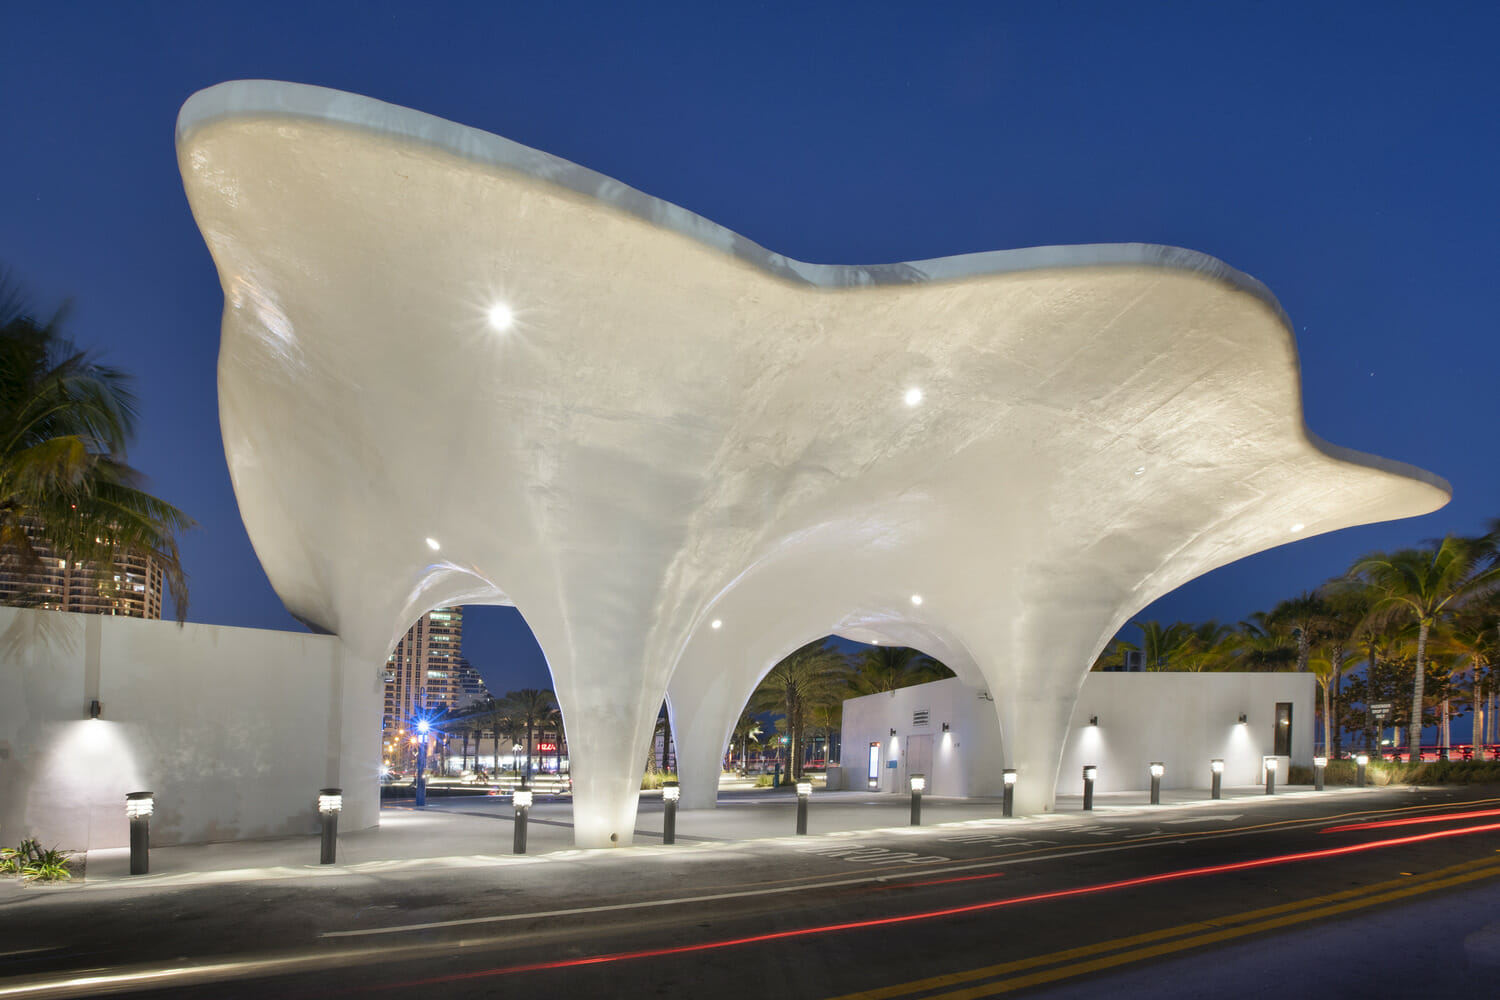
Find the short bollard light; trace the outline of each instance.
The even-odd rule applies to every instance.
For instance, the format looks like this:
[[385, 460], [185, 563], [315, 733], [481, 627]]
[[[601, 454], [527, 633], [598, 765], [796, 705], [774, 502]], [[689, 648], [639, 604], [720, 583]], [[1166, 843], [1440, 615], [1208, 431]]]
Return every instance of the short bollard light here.
[[1160, 803], [1160, 793], [1161, 779], [1165, 771], [1164, 762], [1150, 762], [1149, 769], [1151, 777], [1150, 796], [1150, 804], [1156, 805]]
[[130, 862], [130, 875], [149, 874], [149, 840], [150, 818], [154, 810], [154, 793], [147, 791], [126, 794], [126, 814], [129, 824]]
[[336, 860], [337, 839], [339, 815], [342, 808], [342, 795], [341, 788], [325, 788], [319, 790], [318, 801], [318, 808], [321, 824], [321, 843], [320, 864], [334, 864]]
[[812, 789], [811, 783], [804, 780], [796, 783], [797, 809], [796, 834], [801, 835], [807, 834], [807, 822], [808, 804]]
[[513, 854], [525, 854], [527, 843], [527, 826], [529, 811], [533, 801], [533, 790], [528, 786], [523, 784], [513, 792], [514, 818]]
[[677, 809], [680, 798], [680, 786], [677, 780], [669, 780], [664, 782], [662, 792], [664, 808], [663, 845], [670, 845], [675, 843], [675, 826]]
[[910, 826], [921, 826], [921, 806], [922, 794], [925, 790], [926, 784], [925, 774], [913, 774], [910, 778], [911, 801], [910, 810]]
[[1211, 760], [1210, 764], [1211, 768], [1211, 798], [1216, 800], [1221, 798], [1222, 792], [1222, 777], [1224, 769], [1224, 760], [1215, 758]]
[[1324, 775], [1328, 760], [1326, 756], [1318, 756], [1313, 758], [1314, 770], [1314, 787], [1316, 791], [1320, 791], [1324, 790]]
[[1003, 817], [1012, 817], [1014, 810], [1014, 791], [1017, 779], [1017, 771], [1011, 768], [1007, 768], [1002, 771], [1003, 787], [1002, 810]]
[[1265, 794], [1270, 795], [1274, 794], [1275, 788], [1275, 779], [1278, 766], [1278, 760], [1274, 757], [1267, 757], [1263, 759], [1263, 766], [1265, 774]]
[[1356, 769], [1356, 787], [1365, 787], [1366, 779], [1366, 768], [1369, 759], [1367, 754], [1361, 753], [1355, 757]]
[[1082, 770], [1084, 786], [1083, 797], [1083, 811], [1092, 811], [1094, 791], [1098, 768], [1094, 765], [1085, 765]]

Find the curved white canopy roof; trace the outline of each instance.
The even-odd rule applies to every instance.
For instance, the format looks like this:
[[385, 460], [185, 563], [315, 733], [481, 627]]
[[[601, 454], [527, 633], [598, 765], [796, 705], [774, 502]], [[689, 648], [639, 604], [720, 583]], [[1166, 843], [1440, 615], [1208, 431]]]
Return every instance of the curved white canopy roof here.
[[1322, 443], [1302, 424], [1296, 351], [1287, 319], [1263, 285], [1200, 253], [1145, 244], [1038, 248], [867, 267], [811, 265], [779, 256], [697, 216], [578, 166], [498, 137], [347, 93], [284, 83], [245, 80], [199, 92], [181, 110], [176, 143], [187, 193], [226, 295], [218, 386], [225, 447], [244, 521], [274, 588], [298, 618], [338, 634], [376, 670], [410, 621], [440, 603], [515, 603], [545, 650], [570, 729], [579, 843], [629, 842], [641, 751], [669, 680], [686, 772], [709, 767], [756, 677], [794, 646], [826, 633], [918, 643], [995, 693], [1010, 764], [1022, 768], [1024, 805], [1048, 806], [1071, 702], [1096, 651], [1141, 606], [1208, 569], [1302, 536], [1434, 510], [1448, 500], [1447, 484], [1421, 470]]

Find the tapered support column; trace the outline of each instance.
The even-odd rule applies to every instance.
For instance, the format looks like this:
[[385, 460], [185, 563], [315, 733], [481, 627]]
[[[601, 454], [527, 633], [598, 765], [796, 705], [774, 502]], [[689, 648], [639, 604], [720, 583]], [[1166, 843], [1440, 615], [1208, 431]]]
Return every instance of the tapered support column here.
[[996, 697], [996, 708], [1000, 721], [1006, 766], [1016, 770], [1013, 809], [1015, 815], [1022, 816], [1050, 812], [1054, 809], [1058, 773], [1069, 720], [1074, 706], [1075, 692], [1058, 690], [1041, 699], [1033, 697], [1008, 699], [1002, 695]]
[[679, 670], [668, 687], [668, 700], [678, 761], [678, 777], [681, 789], [680, 807], [684, 809], [711, 809], [716, 807], [719, 778], [728, 737], [745, 705], [750, 691], [741, 688], [754, 686], [754, 679], [747, 678], [736, 684], [730, 678], [694, 664]]

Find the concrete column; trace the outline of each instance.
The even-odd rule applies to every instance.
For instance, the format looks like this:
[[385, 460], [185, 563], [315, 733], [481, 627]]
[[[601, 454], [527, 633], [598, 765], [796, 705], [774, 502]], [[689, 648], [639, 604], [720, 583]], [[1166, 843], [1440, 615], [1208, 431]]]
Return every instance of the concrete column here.
[[668, 700], [677, 752], [678, 773], [681, 789], [680, 807], [684, 809], [711, 809], [716, 807], [718, 786], [727, 739], [749, 696], [749, 689], [741, 691], [744, 683], [734, 683], [722, 674], [688, 668], [679, 669], [668, 686]]
[[598, 675], [585, 677], [582, 683], [555, 675], [555, 691], [564, 714], [569, 741], [573, 795], [574, 843], [581, 848], [628, 846], [632, 841], [646, 752], [663, 694], [662, 686], [641, 680], [638, 672], [623, 670], [603, 683]]

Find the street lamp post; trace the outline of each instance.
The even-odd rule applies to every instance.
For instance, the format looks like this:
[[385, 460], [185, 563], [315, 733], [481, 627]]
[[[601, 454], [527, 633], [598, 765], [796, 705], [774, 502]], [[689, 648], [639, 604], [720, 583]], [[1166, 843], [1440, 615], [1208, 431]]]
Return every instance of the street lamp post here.
[[126, 794], [126, 813], [129, 825], [130, 861], [130, 875], [149, 874], [149, 841], [150, 817], [154, 810], [154, 793], [147, 791]]
[[1221, 798], [1222, 788], [1222, 776], [1224, 769], [1224, 760], [1215, 758], [1211, 760], [1211, 798], [1217, 800]]
[[1098, 769], [1096, 765], [1085, 765], [1082, 770], [1083, 782], [1083, 811], [1089, 811], [1093, 809], [1094, 790]]
[[1012, 817], [1014, 810], [1014, 790], [1017, 779], [1016, 769], [1008, 768], [1002, 771], [1003, 784], [1002, 815], [1007, 818]]
[[427, 755], [427, 745], [430, 728], [429, 720], [423, 719], [417, 725], [418, 752], [417, 757], [417, 773], [415, 785], [415, 804], [417, 808], [425, 808], [426, 792], [425, 771]]
[[910, 806], [910, 826], [921, 826], [921, 808], [922, 794], [926, 786], [925, 774], [913, 774], [910, 778], [911, 801]]
[[513, 792], [514, 820], [513, 853], [523, 856], [526, 852], [527, 840], [527, 825], [529, 817], [529, 810], [533, 801], [533, 791], [529, 786], [523, 785]]
[[675, 843], [675, 828], [676, 816], [680, 794], [680, 786], [677, 780], [669, 780], [664, 782], [662, 792], [664, 811], [663, 844], [670, 845]]
[[519, 755], [523, 748], [520, 743], [513, 743], [513, 771], [518, 778], [520, 777], [520, 768]]
[[797, 835], [805, 835], [807, 831], [807, 824], [808, 804], [812, 788], [811, 783], [804, 780], [796, 783], [797, 808], [796, 831]]
[[334, 864], [336, 860], [338, 822], [342, 804], [341, 788], [325, 788], [319, 790], [318, 807], [321, 823], [321, 843], [320, 864]]
[[1150, 804], [1155, 805], [1160, 804], [1160, 792], [1161, 780], [1165, 770], [1163, 762], [1150, 762], [1149, 769], [1151, 778], [1150, 795]]

